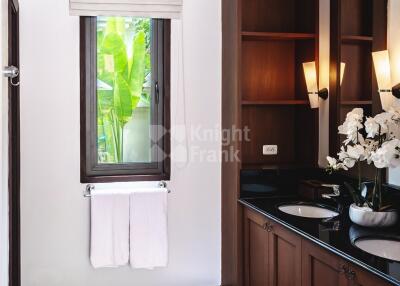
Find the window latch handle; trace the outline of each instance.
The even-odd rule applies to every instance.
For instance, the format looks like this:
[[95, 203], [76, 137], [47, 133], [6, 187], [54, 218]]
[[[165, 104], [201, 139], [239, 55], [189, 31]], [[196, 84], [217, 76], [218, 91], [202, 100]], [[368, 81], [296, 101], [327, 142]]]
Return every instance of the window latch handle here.
[[159, 85], [157, 81], [155, 84], [155, 99], [157, 105], [159, 102]]

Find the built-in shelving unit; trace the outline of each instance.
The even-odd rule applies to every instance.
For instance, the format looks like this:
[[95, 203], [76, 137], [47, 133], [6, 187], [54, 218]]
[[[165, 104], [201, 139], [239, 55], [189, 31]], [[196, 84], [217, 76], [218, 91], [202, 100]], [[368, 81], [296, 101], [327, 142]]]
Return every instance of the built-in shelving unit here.
[[[371, 116], [381, 111], [378, 89], [372, 61], [372, 52], [386, 49], [386, 22], [387, 0], [331, 0], [331, 43], [330, 50], [331, 58], [330, 91], [329, 105], [330, 111], [330, 146], [329, 151], [330, 155], [334, 155], [338, 152], [344, 137], [337, 134], [337, 128], [346, 119], [346, 114], [354, 108], [363, 108], [365, 116]], [[364, 163], [362, 173], [367, 178], [373, 178], [373, 169]], [[340, 83], [341, 64], [345, 63], [345, 68], [342, 81]], [[347, 173], [353, 176], [357, 176], [356, 170], [352, 170]]]
[[340, 88], [340, 95], [339, 99], [340, 105], [340, 122], [344, 120], [347, 113], [354, 107], [362, 107], [367, 115], [372, 115], [372, 89], [371, 85], [372, 79], [372, 55], [371, 57], [373, 38], [373, 31], [372, 22], [373, 0], [341, 0], [341, 13], [340, 17], [341, 25], [341, 37], [340, 54], [341, 62], [345, 63], [346, 67], [342, 84]]
[[[317, 111], [310, 108], [302, 63], [317, 60], [318, 16], [318, 1], [314, 0], [297, 1], [293, 0], [251, 0], [241, 2], [241, 16], [240, 46], [241, 54], [240, 75], [241, 97], [241, 126], [250, 128], [250, 141], [241, 143], [242, 165], [257, 164], [289, 165], [301, 162], [306, 165], [315, 165], [317, 161], [317, 144], [318, 130]], [[271, 156], [262, 155], [262, 145], [278, 145], [278, 154]]]
[[[222, 233], [222, 285], [242, 285], [244, 280], [243, 273], [243, 239], [241, 231], [243, 224], [242, 208], [237, 202], [240, 195], [240, 171], [249, 168], [253, 170], [291, 168], [295, 166], [316, 166], [318, 151], [318, 109], [311, 109], [309, 102], [302, 62], [318, 61], [318, 24], [319, 0], [222, 0], [223, 55], [222, 92], [222, 128], [229, 129], [233, 127], [250, 128], [249, 141], [233, 141], [223, 147], [223, 152], [239, 151], [240, 161], [222, 161], [222, 220], [224, 227]], [[266, 156], [262, 154], [263, 145], [278, 145], [278, 155]]]

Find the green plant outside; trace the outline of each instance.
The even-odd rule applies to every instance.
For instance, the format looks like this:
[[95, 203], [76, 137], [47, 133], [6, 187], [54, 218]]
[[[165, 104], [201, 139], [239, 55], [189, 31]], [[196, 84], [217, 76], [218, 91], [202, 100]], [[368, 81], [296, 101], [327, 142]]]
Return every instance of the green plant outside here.
[[140, 18], [110, 17], [99, 17], [97, 27], [97, 141], [98, 163], [124, 163], [123, 149], [124, 143], [124, 127], [135, 115], [135, 109], [139, 106], [150, 106], [150, 90], [145, 86], [151, 86], [151, 58], [150, 54], [151, 32], [151, 20]]

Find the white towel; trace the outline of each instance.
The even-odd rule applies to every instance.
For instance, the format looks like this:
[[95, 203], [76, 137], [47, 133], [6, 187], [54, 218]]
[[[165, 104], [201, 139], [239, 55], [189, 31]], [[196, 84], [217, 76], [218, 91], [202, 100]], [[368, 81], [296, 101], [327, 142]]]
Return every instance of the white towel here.
[[117, 194], [97, 194], [91, 197], [91, 238], [90, 259], [93, 267], [97, 268], [104, 267], [116, 267], [128, 264], [129, 258], [129, 194]]
[[168, 260], [168, 248], [167, 225], [167, 189], [155, 189], [151, 191], [136, 191], [131, 194], [130, 201], [130, 263], [132, 268], [140, 269], [152, 269], [156, 267], [166, 267]]

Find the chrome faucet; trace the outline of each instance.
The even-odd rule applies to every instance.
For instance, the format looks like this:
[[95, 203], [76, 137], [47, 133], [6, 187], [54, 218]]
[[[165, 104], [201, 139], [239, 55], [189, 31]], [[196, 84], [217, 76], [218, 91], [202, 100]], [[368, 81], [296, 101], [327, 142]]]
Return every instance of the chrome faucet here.
[[340, 185], [332, 184], [322, 184], [321, 186], [323, 187], [332, 188], [333, 192], [334, 193], [328, 194], [322, 194], [322, 197], [328, 199], [332, 199], [336, 197], [339, 197], [341, 193], [340, 192]]

